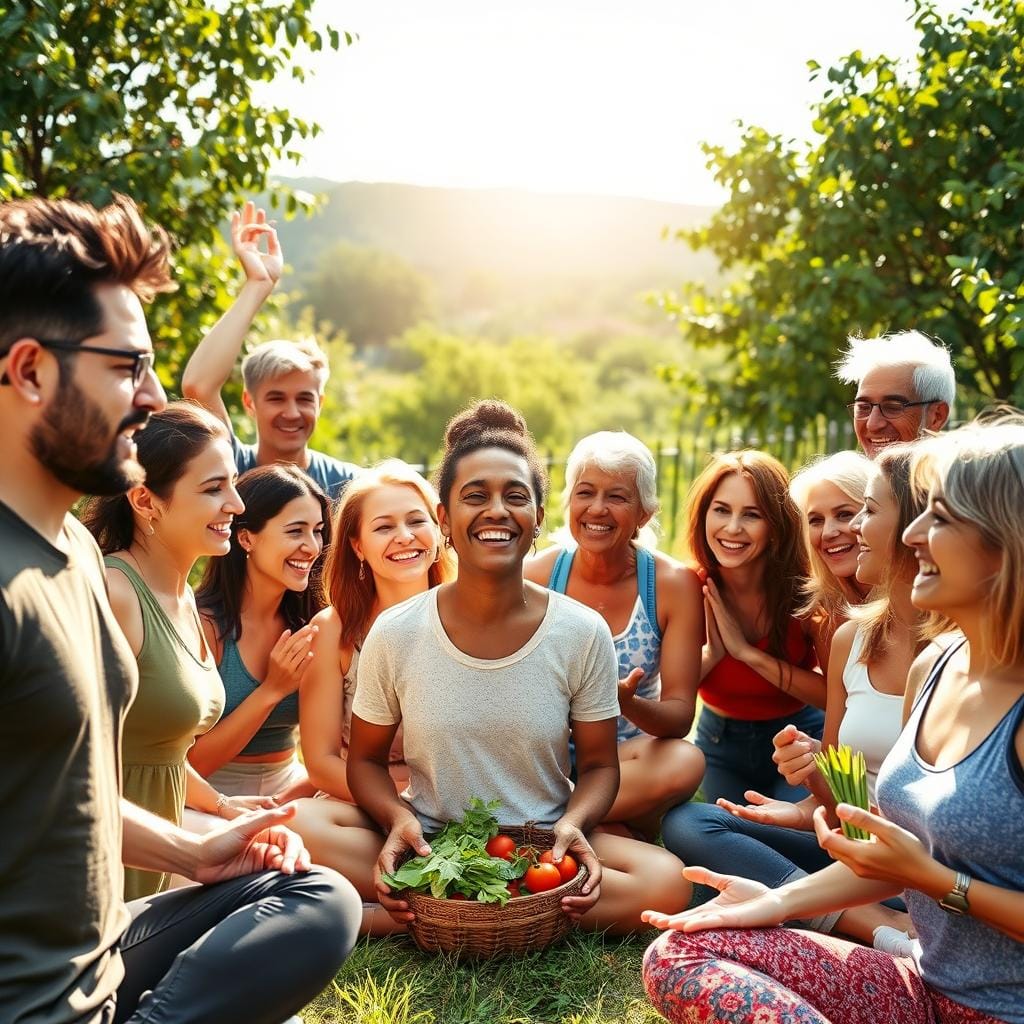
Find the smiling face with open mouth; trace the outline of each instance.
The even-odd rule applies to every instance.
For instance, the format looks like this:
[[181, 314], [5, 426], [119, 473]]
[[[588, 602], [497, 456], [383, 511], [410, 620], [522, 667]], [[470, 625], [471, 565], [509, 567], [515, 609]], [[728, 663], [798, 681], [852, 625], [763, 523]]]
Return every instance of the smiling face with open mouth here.
[[918, 565], [912, 591], [912, 603], [922, 610], [938, 612], [956, 621], [961, 610], [974, 614], [984, 608], [991, 593], [993, 579], [999, 571], [1002, 563], [1002, 553], [986, 542], [981, 533], [973, 524], [954, 517], [945, 503], [941, 490], [934, 485], [930, 491], [927, 509], [904, 530], [903, 541], [914, 551]]
[[489, 573], [521, 573], [523, 560], [530, 549], [543, 518], [543, 508], [537, 504], [531, 483], [530, 467], [525, 459], [503, 448], [483, 448], [466, 454], [459, 461], [447, 509], [441, 509], [441, 526], [451, 537], [459, 562], [460, 575], [465, 569]]
[[897, 500], [884, 474], [877, 469], [870, 475], [865, 488], [864, 506], [851, 522], [851, 527], [858, 539], [856, 579], [861, 583], [872, 586], [882, 583], [886, 580], [894, 560], [900, 512]]
[[705, 521], [705, 534], [710, 550], [723, 569], [741, 568], [753, 564], [766, 552], [769, 541], [769, 528], [762, 509], [758, 504], [753, 484], [744, 474], [730, 473], [722, 478], [712, 497]]
[[367, 495], [363, 503], [359, 534], [351, 543], [357, 557], [365, 561], [368, 569], [377, 577], [402, 582], [420, 578], [426, 579], [430, 567], [437, 557], [440, 540], [438, 530], [421, 496], [414, 487], [390, 482], [377, 487]]
[[321, 399], [318, 380], [314, 371], [294, 370], [274, 377], [262, 384], [255, 395], [249, 396], [247, 392], [243, 397], [247, 410], [255, 417], [260, 444], [285, 459], [293, 459], [303, 452], [319, 416]]
[[248, 552], [247, 568], [250, 574], [259, 573], [290, 590], [300, 592], [307, 588], [313, 567], [323, 550], [323, 512], [319, 501], [307, 494], [292, 499], [256, 533], [240, 529], [239, 540]]
[[233, 453], [228, 442], [219, 438], [212, 441], [191, 460], [166, 501], [155, 496], [153, 503], [158, 514], [153, 518], [154, 541], [175, 552], [177, 558], [194, 561], [203, 556], [218, 556], [226, 554], [230, 548], [232, 521], [245, 510], [235, 487], [237, 475]]
[[574, 540], [584, 549], [598, 553], [623, 545], [628, 545], [650, 518], [641, 506], [634, 473], [609, 473], [593, 466], [586, 466], [582, 470], [570, 496], [568, 507], [569, 526]]
[[819, 554], [834, 576], [843, 580], [854, 575], [857, 568], [858, 540], [850, 525], [861, 506], [853, 500], [836, 484], [823, 479], [807, 491], [806, 511], [811, 545]]

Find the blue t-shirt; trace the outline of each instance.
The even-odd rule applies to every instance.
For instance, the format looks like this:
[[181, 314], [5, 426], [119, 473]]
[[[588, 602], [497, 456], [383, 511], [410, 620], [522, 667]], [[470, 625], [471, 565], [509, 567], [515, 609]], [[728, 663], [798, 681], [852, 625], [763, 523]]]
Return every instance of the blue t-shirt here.
[[[348, 482], [359, 473], [359, 466], [342, 461], [318, 451], [308, 449], [309, 464], [304, 470], [311, 479], [334, 501], [340, 498]], [[237, 468], [239, 475], [258, 466], [256, 446], [243, 443], [232, 433], [231, 440]]]

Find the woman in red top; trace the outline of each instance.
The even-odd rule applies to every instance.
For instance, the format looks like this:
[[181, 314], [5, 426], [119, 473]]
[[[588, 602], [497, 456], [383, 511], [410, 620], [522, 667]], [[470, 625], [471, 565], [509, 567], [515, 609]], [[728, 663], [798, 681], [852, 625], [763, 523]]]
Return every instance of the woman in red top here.
[[787, 722], [820, 739], [826, 684], [817, 667], [810, 622], [796, 618], [809, 568], [800, 513], [789, 494], [787, 472], [777, 460], [763, 453], [750, 450], [715, 456], [691, 488], [688, 503], [688, 537], [691, 554], [706, 580], [704, 589], [707, 631], [699, 693], [703, 703], [696, 740], [708, 763], [702, 787], [705, 800], [744, 800], [747, 789], [759, 790], [780, 799], [804, 796], [779, 777], [772, 759], [773, 737]]

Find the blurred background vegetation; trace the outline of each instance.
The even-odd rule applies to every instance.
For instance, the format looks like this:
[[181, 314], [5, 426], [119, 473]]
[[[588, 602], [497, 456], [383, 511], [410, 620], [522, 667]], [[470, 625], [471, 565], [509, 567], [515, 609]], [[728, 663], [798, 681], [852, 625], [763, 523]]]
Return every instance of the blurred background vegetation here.
[[[558, 464], [578, 437], [600, 428], [629, 429], [659, 450], [670, 539], [682, 490], [709, 450], [744, 443], [764, 444], [793, 464], [815, 451], [851, 443], [842, 405], [849, 398], [829, 368], [847, 334], [921, 328], [947, 342], [956, 358], [965, 407], [993, 398], [1020, 402], [1024, 359], [1024, 256], [1020, 199], [1024, 162], [1024, 5], [1006, 0], [981, 0], [954, 14], [939, 14], [924, 0], [906, 3], [921, 40], [910, 65], [856, 51], [830, 70], [808, 65], [822, 87], [808, 144], [745, 126], [736, 149], [706, 148], [707, 162], [729, 197], [718, 210], [642, 200], [269, 178], [272, 163], [296, 155], [319, 128], [267, 100], [275, 77], [298, 76], [315, 50], [344, 50], [353, 38], [312, 18], [313, 0], [267, 3], [157, 0], [86, 5], [58, 0], [0, 2], [0, 43], [13, 58], [0, 66], [0, 196], [67, 196], [103, 204], [116, 189], [132, 196], [176, 237], [178, 293], [158, 299], [150, 316], [165, 385], [175, 394], [187, 354], [231, 300], [240, 280], [224, 235], [227, 214], [247, 197], [266, 204], [278, 221], [288, 267], [281, 289], [258, 320], [250, 341], [314, 334], [331, 354], [332, 373], [316, 445], [360, 463], [395, 454], [427, 466], [435, 459], [445, 420], [473, 398], [498, 395], [523, 410], [543, 450]], [[235, 380], [230, 395], [242, 435], [249, 435]]]

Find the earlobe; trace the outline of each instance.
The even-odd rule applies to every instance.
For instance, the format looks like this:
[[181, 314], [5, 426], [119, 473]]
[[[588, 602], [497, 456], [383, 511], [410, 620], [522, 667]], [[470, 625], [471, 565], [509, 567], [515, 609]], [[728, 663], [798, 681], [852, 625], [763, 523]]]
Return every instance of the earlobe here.
[[[23, 338], [14, 342], [8, 351], [2, 379], [4, 385], [9, 387], [23, 400], [32, 405], [41, 405], [46, 397], [46, 379], [39, 360], [42, 349], [34, 339]], [[55, 371], [59, 374], [59, 369], [55, 367]]]

